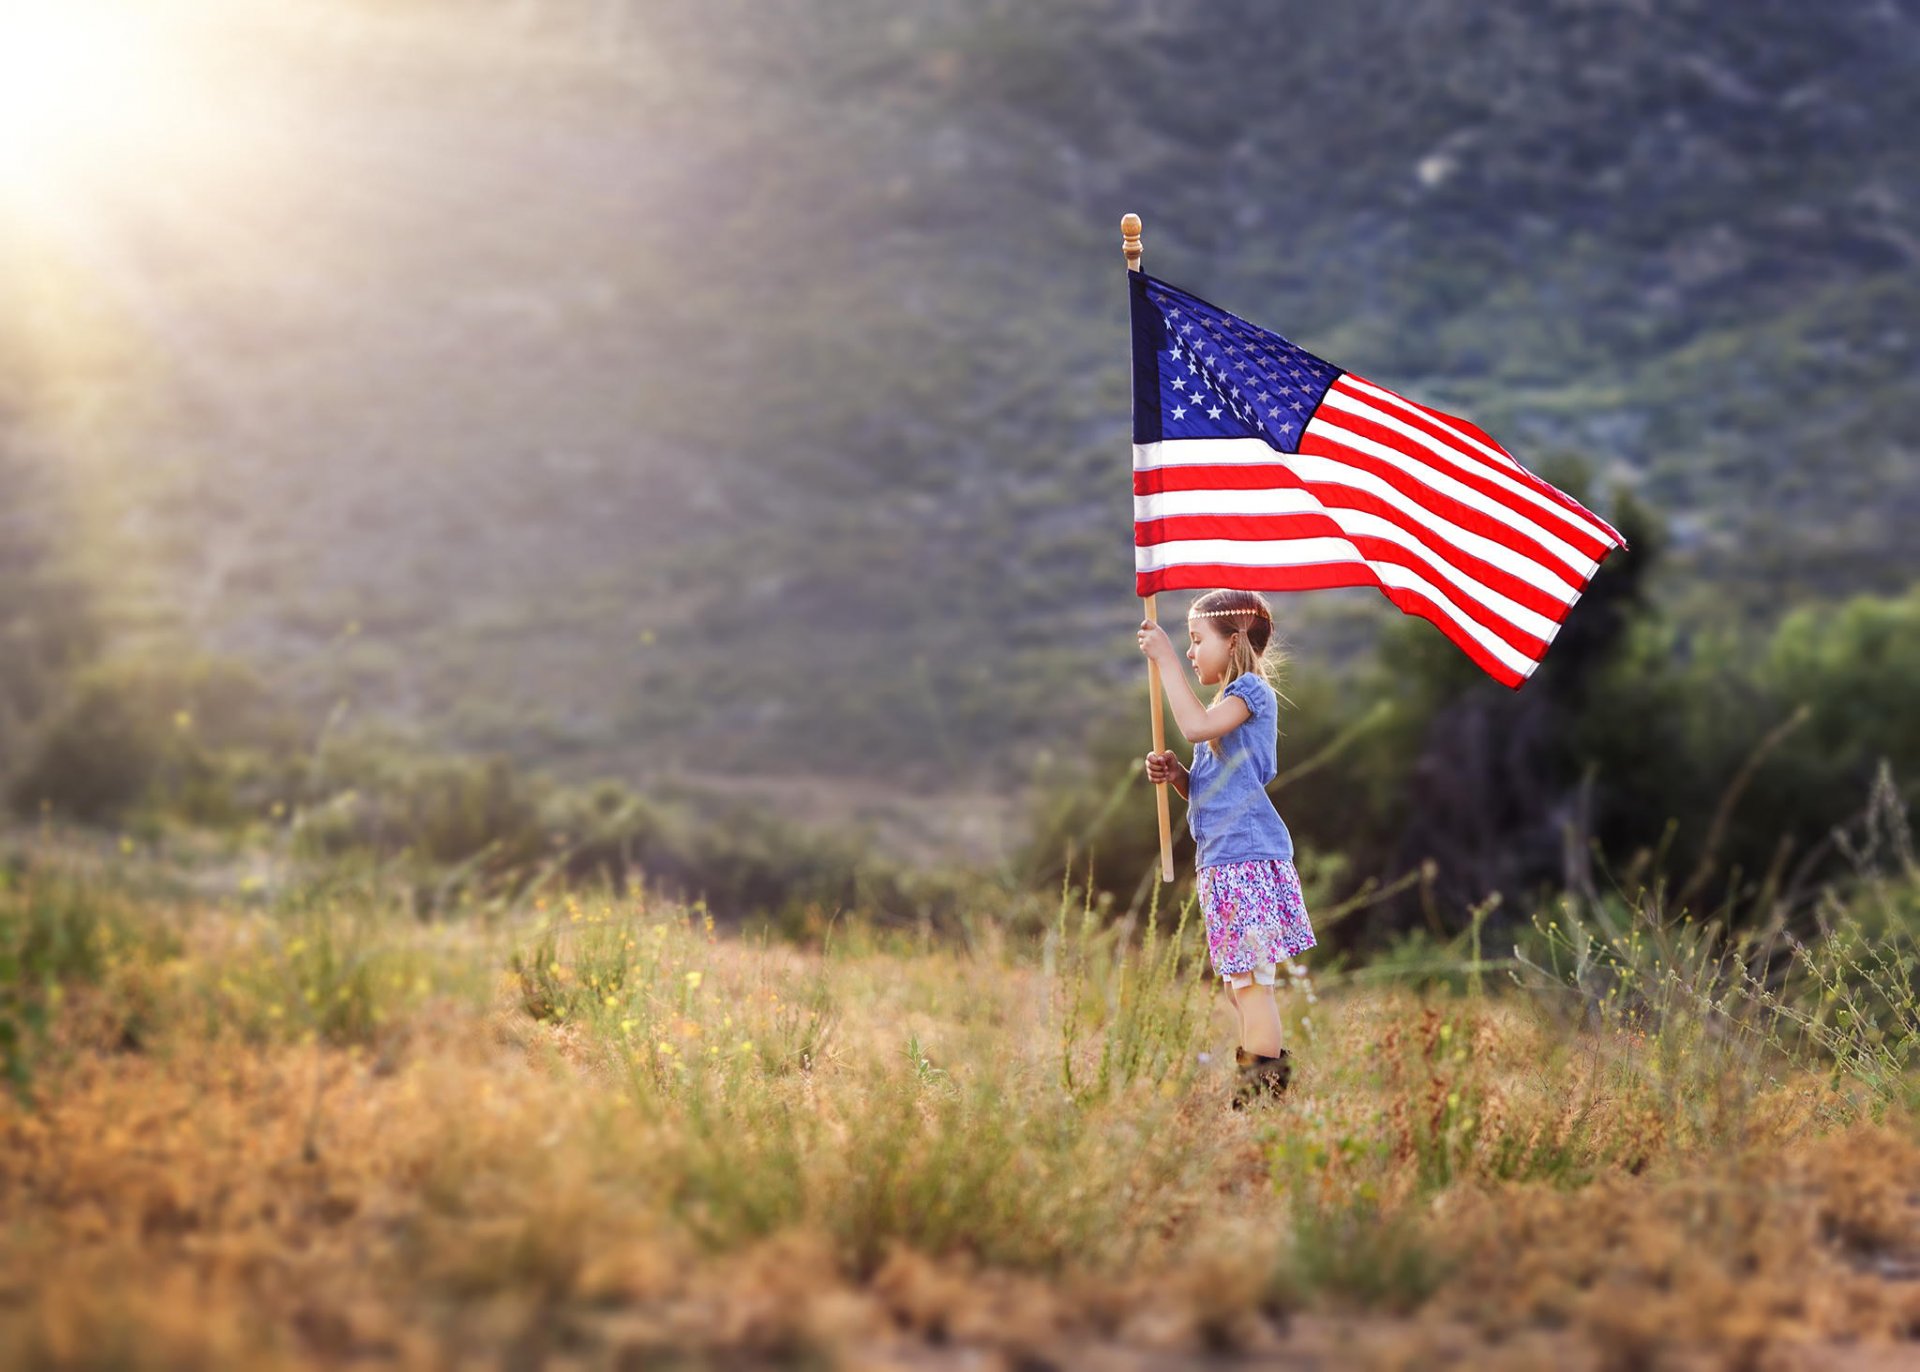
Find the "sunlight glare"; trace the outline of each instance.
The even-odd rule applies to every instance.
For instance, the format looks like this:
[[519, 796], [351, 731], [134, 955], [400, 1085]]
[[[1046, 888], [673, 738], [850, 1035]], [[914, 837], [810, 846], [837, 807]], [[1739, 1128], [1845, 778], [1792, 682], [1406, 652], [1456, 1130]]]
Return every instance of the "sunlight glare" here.
[[0, 190], [37, 191], [41, 180], [87, 165], [125, 161], [167, 136], [170, 104], [177, 92], [168, 63], [169, 45], [153, 18], [158, 4], [135, 5], [134, 0], [0, 0]]

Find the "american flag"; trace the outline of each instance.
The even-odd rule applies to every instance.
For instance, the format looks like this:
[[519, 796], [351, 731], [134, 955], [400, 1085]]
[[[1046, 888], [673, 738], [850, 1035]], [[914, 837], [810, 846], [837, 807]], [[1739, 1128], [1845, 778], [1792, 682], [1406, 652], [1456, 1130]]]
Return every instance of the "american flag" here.
[[1603, 558], [1627, 544], [1615, 528], [1527, 469], [1476, 426], [1371, 383], [1155, 277], [1131, 270], [1136, 588], [1140, 597], [1166, 590], [1222, 587], [1271, 592], [1372, 585], [1404, 612], [1429, 620], [1491, 676], [1515, 690], [1531, 675]]

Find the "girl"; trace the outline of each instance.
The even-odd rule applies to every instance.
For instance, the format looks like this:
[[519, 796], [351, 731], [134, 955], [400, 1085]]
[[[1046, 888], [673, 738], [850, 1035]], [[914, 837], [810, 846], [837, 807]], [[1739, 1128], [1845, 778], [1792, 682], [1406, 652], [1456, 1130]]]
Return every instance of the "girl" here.
[[1264, 597], [1254, 592], [1219, 590], [1201, 596], [1188, 611], [1188, 660], [1201, 685], [1222, 685], [1211, 704], [1201, 702], [1165, 632], [1149, 618], [1139, 626], [1141, 652], [1159, 664], [1169, 707], [1182, 733], [1194, 747], [1192, 768], [1183, 767], [1172, 750], [1147, 755], [1146, 770], [1153, 782], [1169, 781], [1189, 804], [1189, 821], [1196, 847], [1196, 879], [1213, 968], [1225, 982], [1240, 1024], [1235, 1109], [1262, 1095], [1279, 1096], [1291, 1078], [1290, 1054], [1281, 1045], [1281, 1023], [1274, 991], [1277, 966], [1316, 944], [1294, 866], [1292, 838], [1264, 789], [1277, 773], [1278, 696], [1267, 677], [1274, 619]]

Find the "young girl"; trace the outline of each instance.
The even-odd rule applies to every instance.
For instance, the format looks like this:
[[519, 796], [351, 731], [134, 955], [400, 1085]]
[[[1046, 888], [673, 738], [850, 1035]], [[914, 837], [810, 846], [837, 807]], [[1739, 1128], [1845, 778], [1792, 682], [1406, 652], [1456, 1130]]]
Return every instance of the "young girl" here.
[[1260, 1095], [1279, 1096], [1291, 1077], [1290, 1055], [1281, 1045], [1281, 1023], [1274, 991], [1277, 966], [1316, 944], [1294, 866], [1292, 838], [1264, 789], [1277, 773], [1278, 696], [1267, 678], [1273, 618], [1264, 597], [1254, 592], [1219, 590], [1201, 596], [1188, 611], [1188, 660], [1201, 685], [1222, 685], [1211, 704], [1201, 702], [1165, 632], [1151, 620], [1142, 621], [1137, 638], [1143, 654], [1158, 662], [1169, 706], [1180, 731], [1194, 747], [1191, 770], [1170, 751], [1148, 754], [1145, 768], [1153, 782], [1170, 782], [1189, 803], [1189, 821], [1196, 847], [1197, 885], [1213, 967], [1228, 988], [1240, 1024], [1239, 1077], [1231, 1103], [1237, 1110]]

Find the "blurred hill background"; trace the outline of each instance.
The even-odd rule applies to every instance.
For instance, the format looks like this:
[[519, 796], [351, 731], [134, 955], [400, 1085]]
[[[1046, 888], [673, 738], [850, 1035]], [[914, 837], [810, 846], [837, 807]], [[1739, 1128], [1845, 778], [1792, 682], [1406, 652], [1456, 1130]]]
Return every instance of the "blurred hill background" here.
[[[1705, 631], [1770, 631], [1791, 608], [1900, 592], [1920, 578], [1920, 272], [1920, 7], [1902, 1], [1479, 5], [1429, 0], [1325, 6], [1108, 0], [1053, 4], [848, 0], [773, 6], [730, 0], [349, 0], [223, 19], [204, 94], [219, 132], [170, 163], [119, 165], [55, 225], [15, 214], [0, 229], [0, 501], [14, 665], [0, 765], [25, 766], [27, 727], [64, 662], [98, 650], [155, 660], [204, 653], [242, 662], [313, 730], [374, 723], [427, 747], [494, 752], [569, 779], [693, 779], [806, 810], [921, 813], [904, 847], [1003, 849], [1020, 835], [1008, 793], [1045, 753], [1078, 758], [1103, 727], [1143, 733], [1131, 566], [1121, 212], [1143, 214], [1149, 269], [1368, 376], [1477, 419], [1528, 464], [1615, 518], [1628, 497], [1658, 525], [1662, 553], [1632, 590], [1674, 625], [1677, 658]], [[1298, 669], [1310, 675], [1369, 660], [1400, 619], [1372, 592], [1301, 596], [1281, 606]]]

